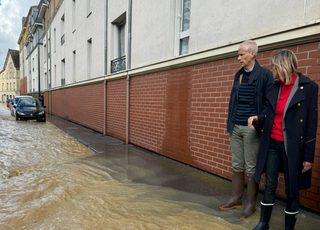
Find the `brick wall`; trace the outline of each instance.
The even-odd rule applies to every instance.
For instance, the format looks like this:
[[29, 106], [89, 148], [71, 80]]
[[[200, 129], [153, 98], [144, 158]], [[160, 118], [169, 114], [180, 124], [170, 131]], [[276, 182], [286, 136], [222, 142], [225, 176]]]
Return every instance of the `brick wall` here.
[[124, 78], [123, 80], [113, 81], [107, 83], [107, 135], [112, 136], [125, 141], [126, 135], [125, 130], [126, 132], [126, 90], [126, 81]]
[[27, 95], [27, 78], [23, 78], [20, 82], [20, 95]]
[[[229, 138], [226, 129], [229, 96], [233, 82], [234, 75], [239, 69], [237, 58], [223, 60], [141, 76], [131, 78], [130, 85], [130, 117], [129, 142], [225, 178], [231, 179], [232, 168]], [[54, 91], [49, 94], [45, 94], [45, 100], [50, 104], [52, 100], [52, 113], [100, 132], [103, 133], [103, 111], [104, 95], [103, 83]], [[126, 80], [118, 80], [107, 83], [107, 134], [125, 141]], [[299, 71], [308, 76], [320, 85], [320, 42], [288, 48], [295, 52], [299, 60]], [[301, 204], [320, 212], [320, 128], [318, 131], [315, 158], [313, 166], [312, 185], [310, 189], [301, 192]], [[260, 64], [266, 68], [270, 68], [270, 59], [279, 49], [258, 54], [257, 58]], [[280, 181], [277, 191], [278, 196], [285, 197], [284, 188], [284, 178], [280, 175]], [[259, 188], [264, 189], [264, 177]]]
[[[97, 131], [103, 133], [104, 115], [104, 83], [91, 85], [71, 88], [52, 91], [51, 98], [47, 98], [52, 103], [52, 114], [63, 118]], [[49, 94], [45, 94], [46, 96]]]
[[[231, 179], [232, 168], [229, 138], [226, 129], [229, 96], [232, 86], [234, 75], [240, 68], [236, 58], [224, 60], [142, 76], [132, 78], [130, 88], [130, 134], [129, 139], [131, 143], [156, 152], [185, 163], [226, 178]], [[299, 71], [308, 76], [320, 85], [320, 42], [288, 48], [296, 53], [299, 60]], [[310, 208], [320, 211], [320, 129], [319, 129], [312, 177], [312, 187], [308, 190], [300, 192], [302, 204]], [[269, 69], [271, 58], [279, 49], [259, 54], [257, 58], [260, 64]], [[276, 193], [281, 197], [285, 197], [283, 176], [280, 176], [280, 182]], [[259, 187], [264, 190], [264, 177]]]

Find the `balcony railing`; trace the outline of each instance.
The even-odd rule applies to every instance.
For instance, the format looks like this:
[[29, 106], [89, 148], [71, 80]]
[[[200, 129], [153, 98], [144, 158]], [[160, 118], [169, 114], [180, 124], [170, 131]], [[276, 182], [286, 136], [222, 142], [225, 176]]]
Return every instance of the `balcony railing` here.
[[121, 71], [126, 69], [126, 56], [125, 56], [118, 58], [111, 61], [111, 73], [113, 73]]
[[61, 84], [62, 86], [65, 85], [65, 78], [61, 79]]

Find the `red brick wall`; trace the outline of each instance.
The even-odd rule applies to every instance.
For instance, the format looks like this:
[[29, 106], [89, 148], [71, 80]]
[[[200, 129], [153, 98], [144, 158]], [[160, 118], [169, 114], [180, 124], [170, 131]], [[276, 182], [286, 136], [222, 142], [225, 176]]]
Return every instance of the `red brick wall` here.
[[[130, 142], [137, 145], [226, 178], [231, 178], [232, 168], [229, 141], [226, 127], [229, 98], [234, 76], [239, 69], [239, 65], [236, 58], [224, 60], [137, 77], [131, 78], [130, 93]], [[288, 48], [295, 52], [299, 60], [299, 71], [308, 76], [320, 85], [320, 42]], [[319, 129], [312, 178], [312, 187], [308, 190], [301, 192], [301, 203], [310, 208], [320, 211], [320, 131]], [[258, 63], [269, 69], [271, 57], [280, 50], [276, 50], [258, 54]], [[281, 175], [277, 194], [285, 198], [284, 187], [284, 179]], [[259, 187], [264, 188], [264, 177]]]
[[[161, 73], [131, 78], [130, 87], [130, 119], [129, 138], [129, 142], [153, 151], [169, 156], [171, 156], [169, 153], [166, 154], [162, 149], [167, 147], [163, 145], [163, 140], [165, 139], [165, 135], [170, 135], [170, 133], [165, 133], [165, 121], [166, 109], [165, 107], [166, 89], [169, 73], [165, 72]], [[178, 153], [172, 152], [172, 156], [173, 158], [177, 159], [179, 158], [173, 156], [173, 153], [179, 155]]]
[[104, 115], [104, 83], [91, 85], [52, 91], [52, 97], [48, 100], [52, 102], [52, 114], [63, 118], [97, 131], [103, 133]]
[[27, 78], [23, 78], [20, 82], [20, 95], [27, 95]]
[[123, 80], [113, 81], [107, 83], [107, 135], [112, 136], [125, 141], [126, 135], [125, 130], [126, 132], [126, 90], [126, 82], [127, 82], [124, 78]]
[[[229, 98], [234, 76], [239, 69], [239, 64], [236, 58], [223, 60], [141, 76], [131, 78], [130, 85], [130, 117], [129, 142], [225, 178], [231, 179], [232, 167], [229, 140], [226, 128]], [[59, 116], [103, 133], [103, 89], [103, 83], [100, 84], [78, 87], [56, 91], [52, 91], [52, 96], [48, 94], [48, 103], [52, 102], [52, 114]], [[126, 80], [118, 80], [107, 83], [107, 134], [125, 140], [125, 134]], [[320, 85], [320, 43], [318, 42], [289, 48], [296, 53], [299, 60], [299, 71], [308, 76]], [[313, 166], [312, 185], [310, 189], [301, 192], [301, 204], [320, 212], [320, 128], [318, 131], [315, 158]], [[270, 68], [270, 59], [278, 50], [260, 53], [257, 58], [260, 64], [266, 68]], [[277, 192], [278, 196], [285, 197], [283, 176], [281, 176]], [[259, 188], [264, 189], [264, 177]]]

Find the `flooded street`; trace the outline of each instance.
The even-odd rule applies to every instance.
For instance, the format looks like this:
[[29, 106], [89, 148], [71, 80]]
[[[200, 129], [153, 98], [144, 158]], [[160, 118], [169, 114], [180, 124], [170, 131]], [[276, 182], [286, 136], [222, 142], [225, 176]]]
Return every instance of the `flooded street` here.
[[[134, 146], [126, 146], [115, 143], [108, 145], [102, 145], [96, 144], [98, 151], [94, 152], [67, 134], [56, 127], [48, 118], [46, 123], [15, 121], [8, 109], [3, 103], [0, 107], [0, 230], [21, 229], [147, 229], [153, 230], [162, 229], [232, 229], [236, 230], [251, 229], [258, 223], [260, 212], [256, 212], [250, 221], [241, 221], [238, 217], [241, 211], [221, 212], [218, 207], [221, 201], [225, 201], [230, 194], [226, 194], [225, 189], [231, 185], [227, 181], [169, 160], [155, 154], [151, 154]], [[319, 216], [302, 210], [299, 214], [296, 229], [317, 229], [320, 224]], [[275, 209], [271, 223], [271, 229], [284, 229], [284, 219], [283, 208], [280, 204]], [[67, 128], [72, 132], [78, 128], [74, 125]], [[55, 120], [56, 124], [63, 126], [59, 120]]]

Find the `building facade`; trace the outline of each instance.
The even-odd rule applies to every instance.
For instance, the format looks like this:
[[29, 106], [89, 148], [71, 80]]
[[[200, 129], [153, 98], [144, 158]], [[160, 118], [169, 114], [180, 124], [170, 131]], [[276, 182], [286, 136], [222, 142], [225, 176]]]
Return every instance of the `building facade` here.
[[20, 95], [20, 77], [19, 56], [19, 51], [15, 50], [9, 49], [7, 53], [7, 56], [5, 62], [4, 67], [0, 74], [0, 86], [1, 102], [5, 103], [8, 99], [12, 99], [15, 96]]
[[[254, 39], [259, 46], [258, 62], [264, 67], [270, 68], [272, 56], [282, 49], [291, 49], [296, 53], [299, 60], [299, 71], [320, 84], [320, 2], [316, 0], [304, 1], [247, 1], [239, 3], [238, 1], [180, 0], [165, 0], [158, 2], [143, 0], [120, 0], [116, 1], [100, 0], [86, 0], [84, 4], [78, 0], [40, 1], [38, 17], [42, 18], [44, 26], [43, 36], [44, 50], [43, 69], [46, 111], [97, 131], [120, 139], [225, 178], [230, 179], [232, 174], [230, 146], [226, 126], [229, 98], [234, 76], [241, 66], [237, 61], [237, 49], [243, 40]], [[320, 212], [320, 138], [317, 142], [311, 189], [301, 192], [301, 204]], [[277, 193], [279, 197], [285, 197], [283, 176], [280, 181]], [[264, 178], [259, 187], [264, 190]]]

